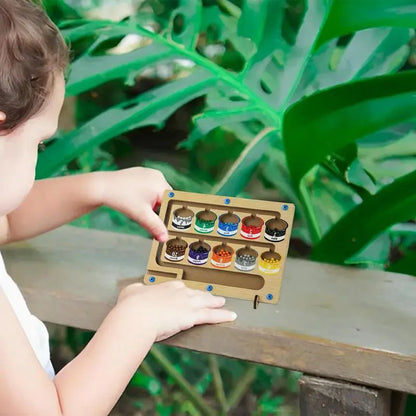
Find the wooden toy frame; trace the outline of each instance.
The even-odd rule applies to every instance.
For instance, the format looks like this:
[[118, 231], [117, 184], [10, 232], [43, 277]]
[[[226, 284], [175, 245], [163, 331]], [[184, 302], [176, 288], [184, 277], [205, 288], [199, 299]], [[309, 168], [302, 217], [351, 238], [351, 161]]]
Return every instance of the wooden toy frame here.
[[[281, 202], [264, 201], [176, 191], [166, 191], [163, 197], [159, 215], [167, 227], [170, 239], [177, 237], [187, 242], [186, 254], [181, 261], [170, 261], [165, 257], [167, 244], [153, 240], [146, 273], [143, 281], [147, 284], [154, 284], [177, 279], [183, 280], [188, 287], [210, 291], [215, 294], [244, 299], [254, 300], [254, 308], [259, 302], [272, 303], [277, 303], [280, 295], [280, 288], [288, 250], [295, 208], [293, 204]], [[287, 224], [286, 232], [282, 241], [269, 241], [264, 237], [266, 226], [262, 225], [261, 234], [257, 239], [246, 239], [241, 235], [242, 221], [238, 224], [237, 234], [230, 236], [223, 236], [218, 233], [219, 219], [222, 214], [232, 212], [242, 219], [252, 215], [260, 217], [266, 223], [269, 219], [278, 218], [284, 220]], [[248, 271], [241, 271], [235, 267], [235, 263], [237, 250], [244, 247], [250, 247], [258, 252], [254, 270]], [[211, 247], [206, 264], [198, 265], [189, 263], [187, 256], [190, 249], [190, 244], [196, 241], [203, 241]], [[234, 252], [231, 265], [225, 268], [218, 268], [211, 263], [214, 247], [223, 243], [232, 248]], [[207, 233], [202, 233], [195, 230], [196, 213], [208, 209], [217, 215], [214, 231]], [[268, 273], [262, 272], [259, 267], [260, 260], [264, 261], [262, 255], [267, 251], [281, 255], [279, 272]], [[191, 224], [188, 228], [181, 230], [174, 227], [172, 223], [174, 211], [184, 207], [194, 212]]]

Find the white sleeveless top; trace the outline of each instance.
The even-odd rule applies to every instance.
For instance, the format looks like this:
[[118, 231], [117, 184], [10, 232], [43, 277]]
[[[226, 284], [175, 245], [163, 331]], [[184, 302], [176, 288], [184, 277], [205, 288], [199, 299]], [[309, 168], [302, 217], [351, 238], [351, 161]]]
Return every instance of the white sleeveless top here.
[[38, 318], [31, 314], [21, 292], [16, 284], [11, 278], [6, 271], [1, 253], [0, 254], [0, 289], [2, 289], [9, 301], [27, 337], [40, 363], [52, 380], [55, 375], [53, 367], [50, 360], [49, 339], [48, 331], [43, 323]]

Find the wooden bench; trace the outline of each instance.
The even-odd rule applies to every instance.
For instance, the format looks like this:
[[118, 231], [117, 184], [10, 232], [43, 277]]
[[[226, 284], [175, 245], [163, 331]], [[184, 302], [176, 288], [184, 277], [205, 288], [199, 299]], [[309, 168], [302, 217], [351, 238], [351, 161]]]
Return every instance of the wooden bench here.
[[[300, 381], [300, 402], [302, 415], [315, 415], [388, 416], [399, 415], [404, 395], [391, 392], [416, 393], [416, 277], [378, 271], [336, 266], [289, 258], [285, 271], [280, 302], [276, 305], [261, 304], [255, 311], [250, 301], [227, 299], [227, 306], [239, 314], [236, 323], [193, 328], [168, 340], [170, 345], [297, 370], [305, 374]], [[9, 272], [21, 287], [32, 312], [45, 321], [95, 331], [116, 300], [119, 283], [140, 276], [145, 272], [151, 241], [139, 237], [77, 228], [67, 226], [37, 238], [5, 247], [2, 251]]]

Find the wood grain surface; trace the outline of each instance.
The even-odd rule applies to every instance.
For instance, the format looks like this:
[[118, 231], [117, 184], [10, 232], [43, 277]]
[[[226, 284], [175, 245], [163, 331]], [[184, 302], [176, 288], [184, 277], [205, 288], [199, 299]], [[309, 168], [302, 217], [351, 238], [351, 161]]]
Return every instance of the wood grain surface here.
[[300, 410], [301, 416], [334, 416], [338, 415], [347, 416], [391, 416], [391, 391], [384, 389], [377, 389], [360, 386], [348, 383], [308, 376], [304, 376], [299, 380], [300, 392]]
[[[288, 259], [282, 286], [281, 299], [277, 305], [261, 304], [255, 311], [250, 301], [227, 298], [227, 307], [239, 313], [235, 323], [197, 327], [171, 338], [167, 344], [293, 369], [312, 374], [416, 394], [416, 281], [414, 277], [384, 272], [343, 267], [293, 259]], [[1, 248], [8, 271], [21, 287], [32, 312], [45, 321], [93, 330], [97, 328], [116, 300], [119, 285], [144, 274], [152, 241], [138, 237], [76, 228], [67, 226], [29, 241]]]

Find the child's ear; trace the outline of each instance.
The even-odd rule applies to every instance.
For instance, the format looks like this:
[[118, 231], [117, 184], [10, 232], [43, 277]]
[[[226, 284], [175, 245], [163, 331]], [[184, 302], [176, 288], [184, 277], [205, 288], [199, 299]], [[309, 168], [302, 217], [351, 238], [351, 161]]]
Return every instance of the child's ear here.
[[4, 112], [0, 111], [0, 125], [4, 123], [6, 119], [6, 114]]

